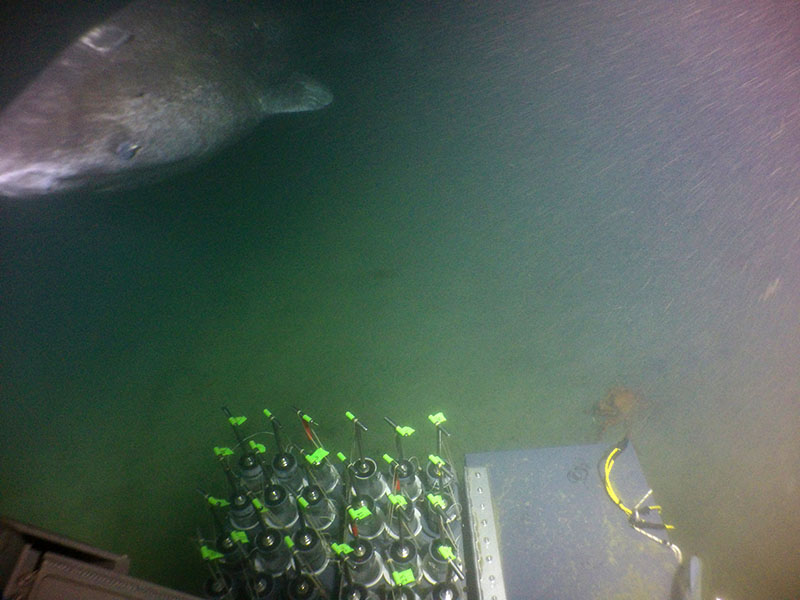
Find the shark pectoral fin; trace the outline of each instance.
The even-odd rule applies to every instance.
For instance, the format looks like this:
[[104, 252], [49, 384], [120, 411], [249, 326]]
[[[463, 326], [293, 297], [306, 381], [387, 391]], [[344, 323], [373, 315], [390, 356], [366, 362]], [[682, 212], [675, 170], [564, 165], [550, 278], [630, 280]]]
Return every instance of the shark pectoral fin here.
[[93, 50], [104, 54], [117, 49], [132, 38], [132, 33], [120, 27], [110, 24], [102, 24], [93, 28], [80, 38], [80, 42]]
[[265, 114], [311, 111], [320, 109], [331, 103], [333, 99], [332, 93], [322, 84], [310, 77], [295, 72], [283, 82], [269, 84], [265, 90], [260, 101]]

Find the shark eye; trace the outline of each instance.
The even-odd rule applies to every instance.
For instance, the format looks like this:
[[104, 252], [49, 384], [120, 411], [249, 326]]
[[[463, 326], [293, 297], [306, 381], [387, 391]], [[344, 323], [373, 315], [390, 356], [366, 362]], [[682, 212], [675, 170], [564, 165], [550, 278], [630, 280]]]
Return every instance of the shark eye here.
[[139, 150], [141, 146], [130, 141], [123, 141], [117, 146], [115, 150], [115, 154], [121, 159], [126, 161], [132, 159]]

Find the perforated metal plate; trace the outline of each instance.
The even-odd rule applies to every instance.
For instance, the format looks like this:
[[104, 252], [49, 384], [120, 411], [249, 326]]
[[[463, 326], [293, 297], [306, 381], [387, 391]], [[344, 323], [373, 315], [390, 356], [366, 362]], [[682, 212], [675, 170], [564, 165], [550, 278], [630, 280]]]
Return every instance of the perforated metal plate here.
[[465, 468], [465, 483], [467, 491], [469, 510], [469, 521], [472, 531], [474, 565], [479, 593], [481, 600], [506, 600], [506, 595], [500, 555], [500, 551], [488, 474], [484, 467]]

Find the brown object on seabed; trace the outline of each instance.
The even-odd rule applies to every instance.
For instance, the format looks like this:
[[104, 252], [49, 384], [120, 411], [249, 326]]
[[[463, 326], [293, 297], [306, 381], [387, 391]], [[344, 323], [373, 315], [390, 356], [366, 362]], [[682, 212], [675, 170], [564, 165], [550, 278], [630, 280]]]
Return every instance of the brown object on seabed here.
[[626, 387], [616, 386], [609, 389], [605, 397], [594, 404], [590, 412], [594, 421], [598, 428], [597, 435], [598, 440], [602, 438], [607, 430], [621, 424], [625, 435], [629, 435], [632, 424], [643, 408], [645, 401], [643, 395]]

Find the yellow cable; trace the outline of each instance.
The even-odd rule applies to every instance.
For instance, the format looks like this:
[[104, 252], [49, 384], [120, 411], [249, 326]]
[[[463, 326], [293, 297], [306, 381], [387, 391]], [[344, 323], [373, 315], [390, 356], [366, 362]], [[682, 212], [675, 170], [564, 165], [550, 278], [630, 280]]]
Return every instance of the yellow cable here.
[[[613, 488], [610, 477], [611, 472], [617, 455], [622, 451], [619, 447], [615, 447], [606, 458], [604, 468], [605, 480], [604, 482], [607, 493], [614, 503], [629, 516], [633, 515], [633, 510], [625, 506]], [[661, 516], [661, 505], [648, 506], [648, 509], [657, 511]], [[674, 529], [674, 526], [664, 523], [664, 528], [668, 530]]]
[[613, 467], [615, 457], [621, 450], [616, 446], [608, 456], [607, 456], [604, 469], [605, 475], [605, 486], [607, 493], [614, 503], [629, 516], [634, 512], [631, 509], [625, 506], [614, 490], [610, 478], [610, 473]]

